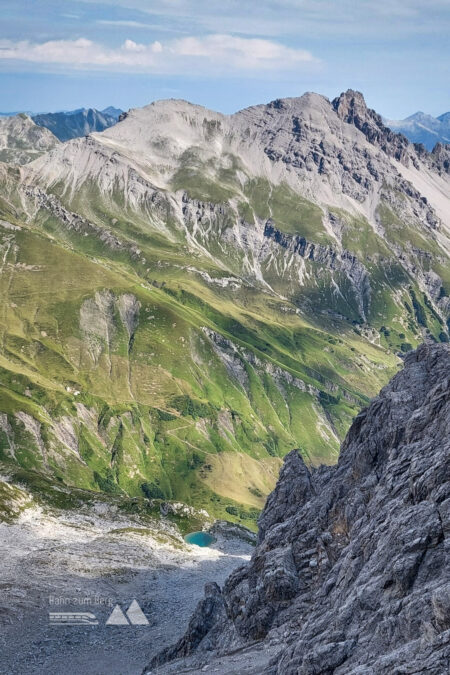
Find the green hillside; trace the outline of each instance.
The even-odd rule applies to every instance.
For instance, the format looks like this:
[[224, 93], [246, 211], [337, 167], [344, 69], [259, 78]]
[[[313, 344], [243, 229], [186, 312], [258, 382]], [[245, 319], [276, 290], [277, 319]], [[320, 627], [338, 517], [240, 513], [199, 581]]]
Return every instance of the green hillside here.
[[[0, 356], [0, 461], [44, 474], [66, 485], [118, 495], [186, 502], [213, 515], [254, 526], [258, 511], [275, 483], [283, 455], [298, 446], [310, 464], [333, 463], [352, 418], [397, 370], [401, 354], [416, 346], [426, 334], [434, 340], [447, 340], [447, 327], [435, 304], [399, 260], [395, 245], [409, 251], [412, 229], [421, 252], [421, 269], [437, 270], [449, 286], [448, 267], [436, 251], [435, 240], [380, 202], [377, 218], [387, 234], [382, 238], [368, 221], [342, 209], [317, 206], [286, 185], [245, 177], [236, 157], [227, 171], [217, 171], [188, 156], [164, 191], [145, 184], [145, 198], [131, 198], [119, 180], [108, 191], [88, 177], [73, 189], [63, 179], [44, 186], [24, 180], [17, 170], [4, 166], [1, 173], [0, 226], [1, 351]], [[263, 260], [254, 247], [239, 244], [232, 230], [251, 235], [264, 222], [264, 239], [271, 252]], [[331, 219], [339, 225], [344, 250], [336, 263], [335, 241], [326, 224]], [[176, 207], [182, 195], [183, 222]]]

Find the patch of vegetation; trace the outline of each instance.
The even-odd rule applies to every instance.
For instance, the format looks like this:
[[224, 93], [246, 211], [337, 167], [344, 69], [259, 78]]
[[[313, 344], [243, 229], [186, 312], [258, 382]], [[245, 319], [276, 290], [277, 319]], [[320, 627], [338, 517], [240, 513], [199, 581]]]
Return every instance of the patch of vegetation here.
[[93, 474], [94, 479], [98, 486], [100, 490], [108, 494], [119, 494], [121, 491], [115, 480], [115, 475], [111, 468], [106, 471], [106, 475], [102, 476], [95, 470]]
[[157, 407], [156, 412], [157, 416], [159, 420], [164, 421], [172, 421], [176, 419], [177, 419], [175, 415], [164, 410], [158, 409]]
[[180, 395], [171, 399], [170, 403], [171, 407], [178, 411], [183, 416], [189, 416], [195, 419], [200, 418], [211, 417], [215, 415], [216, 413], [215, 409], [209, 404], [204, 402], [192, 399], [189, 395]]
[[258, 498], [263, 498], [264, 496], [260, 489], [251, 486], [247, 489], [249, 489], [250, 493], [257, 497]]
[[414, 290], [411, 286], [409, 290], [418, 325], [425, 327], [429, 326], [428, 325], [425, 311], [423, 307], [420, 303]]
[[232, 505], [228, 505], [225, 509], [227, 513], [240, 519], [241, 520], [250, 520], [255, 522], [258, 520], [260, 512], [259, 510], [254, 508], [246, 509], [245, 508]]
[[141, 489], [143, 493], [147, 499], [159, 499], [163, 500], [165, 498], [164, 494], [161, 489], [156, 483], [150, 482], [146, 482], [141, 484]]

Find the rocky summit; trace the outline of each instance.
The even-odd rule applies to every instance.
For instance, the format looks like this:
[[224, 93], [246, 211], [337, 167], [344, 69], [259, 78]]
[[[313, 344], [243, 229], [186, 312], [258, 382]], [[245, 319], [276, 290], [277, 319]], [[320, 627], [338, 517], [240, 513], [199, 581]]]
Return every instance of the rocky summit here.
[[259, 541], [250, 562], [232, 573], [221, 590], [216, 584], [207, 585], [205, 599], [201, 601], [182, 640], [156, 657], [145, 673], [206, 672], [302, 675], [386, 675], [394, 673], [427, 673], [439, 675], [449, 672], [450, 652], [450, 351], [448, 345], [425, 344], [406, 357], [404, 367], [354, 421], [344, 441], [338, 463], [333, 467], [308, 468], [297, 449], [287, 455], [277, 486], [268, 499], [260, 519]]

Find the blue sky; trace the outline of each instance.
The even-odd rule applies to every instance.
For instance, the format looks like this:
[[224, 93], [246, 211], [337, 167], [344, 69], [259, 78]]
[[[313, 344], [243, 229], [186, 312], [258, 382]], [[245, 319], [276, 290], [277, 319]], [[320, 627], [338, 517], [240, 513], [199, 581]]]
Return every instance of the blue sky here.
[[144, 105], [158, 98], [184, 98], [224, 112], [232, 112], [246, 106], [280, 97], [300, 95], [306, 91], [315, 91], [331, 98], [348, 88], [361, 89], [370, 106], [389, 118], [402, 118], [418, 110], [437, 115], [450, 109], [450, 0], [196, 0], [1, 0], [0, 53], [0, 111], [23, 110], [40, 111], [114, 105], [125, 109]]

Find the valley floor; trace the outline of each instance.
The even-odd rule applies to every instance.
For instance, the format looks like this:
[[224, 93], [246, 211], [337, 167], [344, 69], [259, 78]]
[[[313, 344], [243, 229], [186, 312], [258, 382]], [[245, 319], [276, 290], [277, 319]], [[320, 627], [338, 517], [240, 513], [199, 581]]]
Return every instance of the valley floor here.
[[[48, 514], [34, 507], [23, 512], [19, 520], [12, 524], [0, 524], [0, 543], [2, 554], [0, 573], [0, 672], [33, 675], [85, 675], [139, 675], [155, 654], [181, 636], [198, 601], [202, 597], [204, 584], [210, 580], [221, 584], [233, 569], [249, 558], [251, 546], [239, 539], [218, 539], [211, 549], [184, 545], [174, 537], [144, 528], [129, 520], [114, 518], [98, 511], [81, 514]], [[125, 613], [133, 599], [137, 600], [149, 621], [149, 625], [104, 625], [117, 602]], [[89, 612], [95, 615], [99, 625], [83, 626], [49, 625], [49, 612], [65, 612]]]

